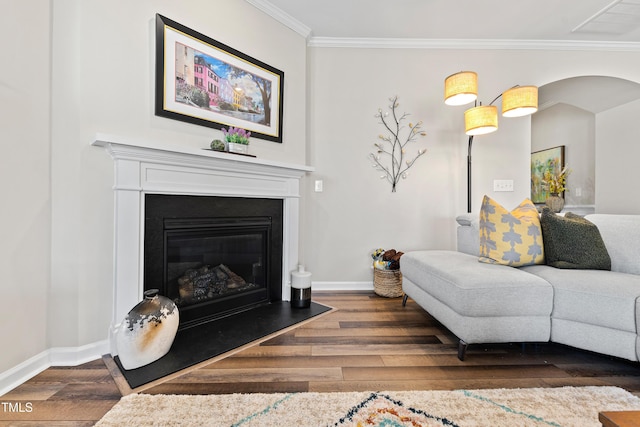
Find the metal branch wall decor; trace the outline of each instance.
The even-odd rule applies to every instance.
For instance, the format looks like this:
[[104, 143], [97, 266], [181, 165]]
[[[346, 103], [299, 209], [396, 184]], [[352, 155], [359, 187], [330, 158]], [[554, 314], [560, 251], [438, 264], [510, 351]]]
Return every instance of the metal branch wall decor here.
[[390, 99], [389, 111], [383, 112], [381, 108], [378, 109], [378, 113], [375, 115], [388, 133], [387, 135], [381, 134], [377, 137], [380, 141], [375, 143], [376, 152], [368, 154], [373, 166], [377, 170], [383, 172], [379, 179], [385, 179], [392, 184], [392, 192], [396, 192], [396, 187], [400, 179], [406, 179], [408, 175], [408, 171], [414, 164], [417, 159], [426, 153], [426, 149], [419, 149], [416, 155], [412, 157], [407, 157], [406, 146], [417, 138], [426, 136], [426, 132], [422, 130], [422, 121], [417, 122], [415, 125], [409, 121], [407, 130], [403, 122], [407, 119], [408, 114], [404, 113], [399, 116], [397, 112], [399, 105], [397, 95]]

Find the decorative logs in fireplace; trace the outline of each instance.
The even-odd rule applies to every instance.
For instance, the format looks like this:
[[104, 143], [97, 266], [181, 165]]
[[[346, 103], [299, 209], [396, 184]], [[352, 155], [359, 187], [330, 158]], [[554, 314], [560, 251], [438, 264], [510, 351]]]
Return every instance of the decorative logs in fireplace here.
[[246, 282], [242, 277], [235, 273], [224, 264], [221, 264], [215, 267], [209, 265], [205, 265], [199, 268], [186, 270], [184, 275], [178, 278], [178, 286], [180, 298], [175, 301], [179, 305], [190, 304], [218, 297], [234, 291], [241, 291], [257, 287], [258, 285]]

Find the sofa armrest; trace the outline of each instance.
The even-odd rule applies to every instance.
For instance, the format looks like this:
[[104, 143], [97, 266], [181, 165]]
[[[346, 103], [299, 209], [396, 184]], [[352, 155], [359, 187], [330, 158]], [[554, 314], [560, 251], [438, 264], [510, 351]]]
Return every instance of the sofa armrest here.
[[471, 226], [475, 221], [477, 223], [477, 214], [467, 213], [466, 214], [457, 215], [456, 220], [459, 225], [467, 226]]
[[457, 217], [456, 220], [458, 224], [457, 233], [457, 251], [473, 255], [478, 256], [479, 252], [479, 237], [478, 218], [477, 214], [462, 214]]

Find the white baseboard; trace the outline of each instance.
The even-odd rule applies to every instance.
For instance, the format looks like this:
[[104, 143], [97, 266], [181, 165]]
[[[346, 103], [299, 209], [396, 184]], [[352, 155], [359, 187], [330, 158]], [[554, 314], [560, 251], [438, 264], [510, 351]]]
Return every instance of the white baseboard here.
[[79, 347], [59, 347], [46, 350], [35, 356], [0, 374], [0, 396], [2, 396], [48, 368], [52, 366], [75, 366], [101, 358], [103, 354], [109, 353], [108, 339]]
[[372, 281], [358, 282], [335, 282], [314, 281], [312, 284], [312, 290], [323, 291], [373, 291], [374, 289]]

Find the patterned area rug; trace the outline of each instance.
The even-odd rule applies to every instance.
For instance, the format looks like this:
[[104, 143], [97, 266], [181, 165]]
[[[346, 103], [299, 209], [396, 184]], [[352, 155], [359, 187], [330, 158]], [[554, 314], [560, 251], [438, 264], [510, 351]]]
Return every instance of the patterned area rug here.
[[151, 395], [133, 394], [125, 397], [97, 423], [98, 427], [124, 426], [235, 426], [239, 427], [328, 426], [378, 426], [382, 427], [417, 426], [554, 426], [599, 427], [598, 415], [599, 411], [640, 410], [640, 399], [622, 389], [614, 387], [563, 387], [555, 388], [379, 392], [262, 394], [204, 395], [195, 396], [177, 395]]

